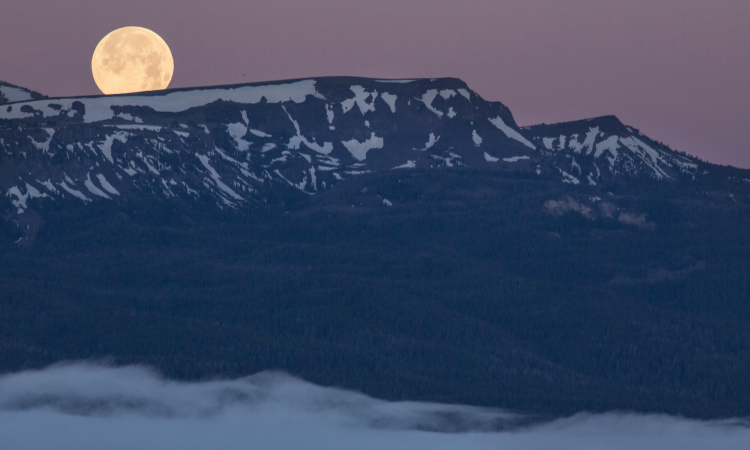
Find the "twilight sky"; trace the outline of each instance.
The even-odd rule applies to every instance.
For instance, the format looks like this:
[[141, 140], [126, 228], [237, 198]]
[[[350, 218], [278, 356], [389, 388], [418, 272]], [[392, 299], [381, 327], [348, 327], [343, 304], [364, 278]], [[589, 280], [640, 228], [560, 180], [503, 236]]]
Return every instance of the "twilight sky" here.
[[0, 10], [0, 79], [53, 96], [100, 94], [91, 76], [90, 59], [99, 40], [115, 28], [131, 25], [149, 28], [161, 35], [170, 46], [175, 60], [175, 74], [170, 88], [333, 75], [350, 75], [387, 78], [459, 77], [487, 100], [500, 101], [510, 107], [519, 125], [557, 122], [613, 114], [651, 137], [709, 161], [750, 168], [750, 2], [741, 0], [122, 0], [3, 0]]

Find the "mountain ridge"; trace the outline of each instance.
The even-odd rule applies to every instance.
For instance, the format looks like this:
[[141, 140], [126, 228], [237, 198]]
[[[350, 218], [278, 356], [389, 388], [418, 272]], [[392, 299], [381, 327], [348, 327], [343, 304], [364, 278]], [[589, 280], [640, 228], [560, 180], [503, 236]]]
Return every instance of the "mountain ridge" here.
[[[87, 202], [116, 199], [123, 192], [147, 188], [163, 198], [179, 197], [184, 201], [207, 196], [214, 199], [220, 208], [264, 200], [270, 185], [281, 183], [310, 195], [353, 177], [384, 170], [450, 167], [459, 166], [530, 172], [559, 178], [562, 183], [595, 185], [612, 176], [645, 176], [673, 180], [704, 175], [697, 168], [707, 163], [677, 153], [610, 116], [567, 123], [518, 128], [510, 110], [500, 102], [486, 102], [459, 79], [379, 80], [351, 77], [325, 77], [213, 87], [189, 88], [115, 96], [46, 98], [11, 104], [0, 109], [4, 174], [0, 174], [0, 188], [13, 200], [19, 214], [29, 204], [53, 197]], [[569, 141], [551, 145], [560, 136]]]
[[244, 376], [264, 370], [281, 370], [319, 384], [356, 389], [380, 398], [465, 403], [554, 416], [590, 411], [629, 410], [712, 418], [750, 415], [750, 335], [750, 264], [750, 171], [705, 163], [673, 151], [611, 117], [520, 129], [503, 103], [484, 101], [458, 79], [434, 79], [399, 82], [336, 77], [117, 96], [34, 100], [0, 106], [0, 369], [7, 373], [72, 360], [108, 359], [116, 364], [147, 364], [178, 380]]
[[37, 92], [18, 86], [0, 80], [0, 105], [17, 102], [22, 102], [31, 100], [47, 98], [47, 97]]

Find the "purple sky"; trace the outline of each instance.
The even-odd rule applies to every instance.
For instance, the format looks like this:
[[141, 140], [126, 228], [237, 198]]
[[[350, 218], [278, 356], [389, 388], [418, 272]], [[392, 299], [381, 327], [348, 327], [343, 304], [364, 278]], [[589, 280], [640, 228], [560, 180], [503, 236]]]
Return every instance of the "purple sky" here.
[[130, 25], [148, 27], [162, 36], [171, 47], [175, 61], [175, 74], [170, 88], [332, 75], [354, 75], [372, 77], [459, 77], [487, 100], [499, 100], [509, 106], [520, 125], [547, 123], [613, 114], [651, 137], [712, 162], [750, 168], [750, 1], [740, 0], [200, 0], [3, 0], [0, 10], [0, 79], [54, 96], [99, 94], [90, 72], [90, 58], [98, 41], [113, 29]]

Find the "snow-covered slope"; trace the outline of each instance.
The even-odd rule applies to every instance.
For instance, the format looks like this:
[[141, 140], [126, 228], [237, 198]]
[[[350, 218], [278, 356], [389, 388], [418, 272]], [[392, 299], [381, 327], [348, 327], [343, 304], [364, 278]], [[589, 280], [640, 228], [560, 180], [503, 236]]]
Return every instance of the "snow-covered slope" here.
[[699, 163], [659, 145], [610, 117], [566, 124], [518, 128], [509, 109], [500, 103], [485, 101], [458, 79], [382, 80], [334, 77], [266, 83], [176, 90], [128, 95], [43, 99], [33, 93], [2, 85], [5, 97], [17, 102], [0, 106], [0, 188], [16, 214], [22, 214], [36, 202], [62, 201], [87, 204], [144, 195], [184, 202], [207, 202], [223, 208], [240, 208], [263, 201], [280, 189], [295, 189], [311, 196], [354, 177], [381, 171], [467, 167], [528, 172], [564, 183], [593, 185], [611, 176], [643, 176], [665, 180], [700, 176]]
[[42, 95], [36, 92], [1, 81], [0, 82], [0, 105], [17, 102], [23, 102], [31, 100], [43, 98]]
[[569, 183], [595, 185], [603, 180], [618, 176], [631, 177], [643, 176], [659, 180], [674, 180], [684, 177], [695, 179], [700, 173], [699, 169], [701, 162], [695, 159], [673, 151], [662, 144], [652, 140], [636, 129], [623, 125], [614, 115], [591, 119], [550, 125], [539, 125], [523, 128], [542, 154], [558, 160], [557, 168]]
[[27, 209], [32, 199], [62, 199], [83, 202], [114, 200], [141, 193], [186, 201], [208, 200], [222, 207], [236, 208], [263, 199], [268, 192], [282, 184], [311, 195], [347, 179], [376, 171], [523, 163], [536, 153], [535, 147], [518, 129], [509, 110], [503, 104], [486, 102], [456, 79], [420, 80], [400, 82], [354, 78], [322, 78], [263, 84], [191, 89], [133, 95], [33, 100], [0, 108], [0, 147], [2, 154], [0, 185], [19, 213]]

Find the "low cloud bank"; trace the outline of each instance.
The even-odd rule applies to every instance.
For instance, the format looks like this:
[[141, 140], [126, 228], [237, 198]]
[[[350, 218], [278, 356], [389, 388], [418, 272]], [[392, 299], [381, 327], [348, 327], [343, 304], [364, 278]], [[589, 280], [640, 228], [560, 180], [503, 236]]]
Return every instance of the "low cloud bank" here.
[[181, 383], [165, 380], [149, 370], [138, 367], [113, 368], [86, 364], [72, 364], [0, 377], [0, 433], [3, 449], [55, 448], [64, 450], [85, 448], [130, 449], [284, 449], [499, 449], [660, 449], [750, 449], [750, 428], [746, 421], [699, 422], [664, 416], [612, 414], [586, 415], [531, 425], [528, 418], [497, 410], [463, 406], [413, 402], [385, 402], [352, 392], [316, 386], [280, 373], [263, 373], [239, 380], [195, 383]]

